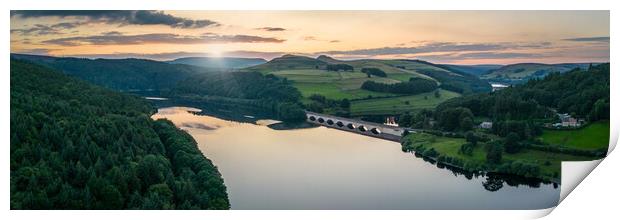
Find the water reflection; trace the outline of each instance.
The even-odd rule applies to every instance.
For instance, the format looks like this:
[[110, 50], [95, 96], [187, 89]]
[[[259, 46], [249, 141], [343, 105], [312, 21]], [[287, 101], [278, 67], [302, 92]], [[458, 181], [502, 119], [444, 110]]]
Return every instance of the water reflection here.
[[[436, 164], [437, 168], [444, 169], [451, 171], [455, 176], [462, 176], [469, 180], [474, 179], [472, 178], [486, 177], [487, 181], [482, 183], [485, 189], [492, 191], [496, 191], [503, 186], [504, 182], [505, 183], [510, 186], [516, 187], [521, 185], [530, 187], [535, 188], [541, 187], [543, 185], [551, 185], [554, 189], [559, 187], [558, 183], [554, 183], [536, 178], [532, 178], [506, 174], [490, 173], [484, 174], [480, 172], [470, 172], [457, 167], [456, 167], [441, 163], [438, 163], [434, 160], [430, 158], [425, 157], [418, 153], [414, 152], [409, 152], [415, 155], [415, 157], [420, 158], [425, 161], [432, 164]], [[490, 189], [486, 184], [490, 181], [492, 181], [502, 185], [497, 188], [491, 187]]]
[[[556, 206], [559, 196], [559, 190], [551, 184], [540, 183], [532, 186], [516, 180], [507, 179], [501, 176], [466, 173], [404, 153], [399, 143], [388, 141], [323, 127], [312, 127], [300, 129], [278, 130], [271, 128], [280, 123], [258, 119], [248, 122], [239, 122], [206, 115], [205, 111], [186, 108], [173, 107], [160, 109], [152, 118], [167, 118], [194, 137], [199, 145], [200, 150], [217, 165], [225, 181], [233, 209], [538, 209]], [[206, 126], [213, 129], [204, 129], [200, 126]]]

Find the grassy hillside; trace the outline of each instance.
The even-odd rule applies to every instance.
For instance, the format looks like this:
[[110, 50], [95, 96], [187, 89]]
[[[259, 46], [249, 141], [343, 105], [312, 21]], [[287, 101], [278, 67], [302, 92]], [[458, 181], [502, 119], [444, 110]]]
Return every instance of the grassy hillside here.
[[530, 63], [522, 63], [518, 64], [507, 65], [500, 68], [492, 71], [487, 74], [481, 75], [481, 78], [486, 79], [490, 81], [496, 82], [513, 84], [526, 82], [527, 80], [537, 78], [542, 78], [548, 74], [558, 72], [562, 73], [578, 68], [583, 69], [587, 69], [590, 64], [589, 63], [559, 64], [552, 64]]
[[440, 89], [439, 90], [440, 97], [435, 97], [435, 92], [431, 92], [414, 95], [385, 98], [362, 100], [351, 102], [351, 115], [355, 116], [358, 115], [399, 115], [408, 112], [424, 109], [431, 109], [448, 99], [460, 96], [460, 94], [453, 92]]
[[365, 73], [357, 72], [328, 72], [323, 70], [311, 69], [302, 69], [300, 70], [285, 70], [270, 72], [270, 74], [285, 78], [293, 83], [294, 86], [301, 92], [304, 97], [308, 97], [313, 94], [319, 94], [334, 99], [352, 99], [367, 98], [368, 96], [379, 97], [394, 96], [394, 94], [368, 91], [360, 89], [362, 83], [368, 80], [385, 83], [395, 83], [400, 81], [388, 78], [382, 78], [378, 77], [368, 78]]
[[[354, 67], [356, 71], [360, 71], [363, 68], [376, 68], [380, 69], [386, 73], [388, 78], [400, 81], [407, 81], [413, 77], [429, 79], [434, 80], [433, 78], [417, 72], [415, 70], [416, 68], [412, 67], [407, 69], [401, 68], [396, 67], [395, 63], [401, 63], [397, 60], [381, 60], [371, 59], [353, 60], [347, 61], [337, 60], [333, 58], [329, 57], [323, 55], [316, 59], [322, 60], [329, 63], [340, 64], [345, 64], [350, 65]], [[426, 65], [418, 65], [417, 68], [434, 68], [434, 67]], [[407, 63], [408, 65], [412, 65], [412, 63]]]
[[208, 71], [201, 67], [179, 64], [172, 64], [150, 60], [138, 59], [96, 59], [74, 58], [66, 58], [43, 56], [16, 54], [11, 54], [11, 59], [23, 60], [46, 66], [60, 71], [68, 75], [88, 81], [92, 83], [112, 89], [125, 91], [138, 90], [142, 91], [147, 90], [166, 90], [176, 86], [177, 82], [185, 79], [191, 76], [204, 74]]
[[78, 80], [48, 68], [28, 63], [11, 60], [10, 71], [10, 209], [226, 209], [230, 207], [225, 185], [218, 170], [200, 151], [190, 135], [176, 128], [171, 122], [164, 120], [153, 121], [149, 115], [155, 110], [142, 98], [119, 93]]
[[[485, 82], [470, 74], [452, 70], [443, 66], [416, 60], [383, 60], [373, 59], [351, 60], [339, 60], [323, 55], [315, 59], [309, 57], [286, 55], [260, 65], [248, 68], [248, 70], [258, 71], [266, 75], [272, 74], [278, 77], [285, 78], [302, 93], [303, 97], [307, 98], [315, 94], [322, 95], [329, 99], [340, 100], [344, 99], [355, 100], [351, 106], [351, 115], [372, 114], [398, 114], [409, 111], [413, 111], [425, 108], [432, 108], [443, 101], [453, 97], [459, 96], [459, 93], [469, 93], [481, 91], [490, 91], [490, 86]], [[365, 81], [372, 81], [385, 84], [391, 84], [407, 82], [412, 78], [420, 78], [435, 81], [440, 88], [439, 92], [446, 95], [434, 99], [434, 93], [412, 95], [404, 97], [400, 94], [370, 91], [360, 88]], [[384, 72], [387, 77], [370, 76], [360, 71], [364, 68], [375, 68]], [[327, 71], [328, 65], [347, 65], [352, 67], [354, 71]]]
[[327, 63], [316, 59], [302, 56], [290, 55], [287, 54], [281, 57], [272, 59], [272, 60], [266, 63], [248, 68], [249, 70], [258, 71], [264, 73], [268, 73], [274, 71], [282, 70], [303, 69], [320, 69], [318, 68], [324, 69]]
[[261, 64], [268, 62], [261, 58], [248, 58], [226, 57], [186, 57], [168, 61], [166, 62], [176, 64], [184, 64], [214, 69], [238, 69], [245, 68]]
[[558, 145], [571, 148], [587, 150], [608, 149], [610, 130], [609, 121], [601, 121], [590, 124], [585, 127], [574, 130], [545, 130], [540, 138], [543, 142], [555, 145]]

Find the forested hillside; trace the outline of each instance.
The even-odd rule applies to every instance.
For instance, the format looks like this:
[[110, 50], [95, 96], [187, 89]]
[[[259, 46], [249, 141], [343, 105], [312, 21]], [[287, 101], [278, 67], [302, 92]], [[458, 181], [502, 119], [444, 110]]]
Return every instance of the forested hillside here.
[[[419, 132], [409, 134], [402, 140], [403, 150], [408, 152], [413, 151], [422, 156], [433, 158], [439, 163], [445, 163], [470, 171], [484, 171], [539, 178], [547, 180], [559, 181], [561, 162], [591, 160], [601, 158], [607, 154], [609, 137], [610, 73], [609, 64], [603, 64], [584, 70], [573, 70], [563, 74], [557, 73], [551, 74], [542, 79], [534, 79], [525, 84], [518, 85], [488, 94], [475, 94], [451, 99], [437, 106], [434, 111], [421, 111], [413, 115], [405, 114], [400, 117], [399, 126], [424, 129]], [[554, 127], [550, 125], [560, 121], [557, 113], [567, 113], [580, 120], [584, 119], [585, 125], [569, 127]], [[484, 128], [476, 126], [483, 120], [490, 126]]]
[[29, 61], [55, 69], [72, 76], [88, 81], [92, 83], [112, 89], [125, 91], [130, 90], [166, 90], [176, 85], [178, 81], [183, 80], [191, 76], [204, 74], [208, 71], [202, 67], [179, 64], [172, 64], [150, 60], [138, 59], [101, 59], [67, 58], [30, 55], [16, 54], [11, 54], [11, 58], [16, 59]]
[[481, 75], [481, 78], [494, 82], [510, 84], [519, 84], [524, 83], [531, 79], [537, 79], [542, 78], [551, 73], [564, 73], [577, 68], [586, 69], [593, 64], [589, 63], [575, 63], [553, 64], [531, 63], [519, 63], [504, 66]]
[[[591, 67], [589, 70], [574, 70], [563, 74], [557, 73], [549, 75], [543, 79], [534, 79], [525, 84], [505, 89], [489, 94], [480, 94], [456, 98], [443, 103], [437, 107], [436, 112], [450, 111], [459, 107], [464, 108], [476, 117], [487, 117], [496, 122], [507, 121], [514, 125], [521, 123], [530, 123], [537, 120], [553, 121], [557, 119], [556, 113], [567, 113], [579, 118], [583, 118], [589, 121], [605, 120], [609, 118], [610, 93], [609, 89], [610, 81], [610, 75], [609, 63]], [[493, 129], [501, 129], [501, 123]], [[534, 132], [535, 128], [527, 130]], [[528, 126], [519, 126], [524, 129]]]
[[442, 64], [443, 67], [450, 69], [478, 76], [486, 74], [494, 70], [498, 69], [502, 67], [502, 65], [487, 64], [471, 65], [460, 65], [446, 64]]
[[182, 98], [197, 101], [204, 101], [224, 103], [229, 103], [238, 106], [232, 108], [252, 107], [259, 111], [267, 112], [278, 119], [286, 121], [298, 121], [305, 120], [305, 114], [300, 103], [301, 93], [289, 83], [286, 79], [282, 79], [272, 75], [263, 75], [257, 72], [229, 72], [231, 73], [211, 74], [192, 77], [180, 82], [170, 95], [177, 98]]
[[194, 140], [186, 133], [178, 129], [167, 120], [152, 121], [149, 116], [155, 110], [141, 98], [118, 93], [77, 80], [50, 69], [30, 63], [11, 60], [10, 85], [10, 111], [11, 115], [10, 160], [11, 209], [226, 209], [230, 207], [225, 186], [217, 169], [198, 149]]

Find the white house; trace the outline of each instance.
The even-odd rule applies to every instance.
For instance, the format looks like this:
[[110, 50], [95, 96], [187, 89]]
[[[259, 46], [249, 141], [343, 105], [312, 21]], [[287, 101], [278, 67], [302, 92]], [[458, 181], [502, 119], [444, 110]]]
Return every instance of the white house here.
[[492, 122], [484, 121], [486, 122], [482, 122], [479, 126], [480, 128], [487, 129], [491, 129], [493, 125], [493, 123]]
[[556, 126], [559, 125], [563, 127], [577, 127], [581, 126], [583, 120], [578, 120], [575, 118], [566, 113], [562, 113], [564, 114], [558, 114], [558, 116], [560, 119], [561, 123], [557, 123], [555, 124]]

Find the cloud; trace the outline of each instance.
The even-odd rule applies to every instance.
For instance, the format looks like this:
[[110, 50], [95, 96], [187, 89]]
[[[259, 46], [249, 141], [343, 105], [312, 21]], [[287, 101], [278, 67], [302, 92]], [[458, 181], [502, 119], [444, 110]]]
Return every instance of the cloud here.
[[52, 28], [67, 29], [72, 29], [82, 25], [86, 23], [83, 22], [65, 22], [61, 23], [55, 24], [51, 26]]
[[389, 47], [375, 48], [351, 50], [335, 51], [325, 51], [320, 53], [339, 55], [359, 55], [372, 56], [387, 55], [410, 54], [415, 54], [435, 52], [456, 52], [479, 51], [493, 51], [515, 49], [524, 49], [547, 48], [551, 45], [549, 42], [531, 43], [465, 43], [443, 42], [432, 42], [413, 47]]
[[116, 36], [124, 34], [118, 31], [110, 31], [108, 32], [103, 32], [100, 34], [107, 36]]
[[210, 54], [201, 52], [185, 52], [181, 51], [179, 52], [152, 53], [119, 53], [97, 54], [71, 54], [66, 56], [72, 57], [91, 58], [121, 59], [126, 58], [138, 58], [142, 59], [163, 60], [161, 61], [168, 60], [172, 60], [177, 58], [186, 57], [197, 57], [210, 56]]
[[610, 37], [608, 36], [606, 37], [588, 37], [574, 38], [562, 39], [565, 41], [585, 42], [607, 42], [607, 44], [610, 40]]
[[286, 40], [276, 38], [247, 35], [220, 35], [211, 33], [207, 33], [197, 36], [172, 34], [168, 33], [159, 33], [132, 35], [125, 35], [119, 32], [108, 32], [101, 35], [81, 36], [60, 38], [43, 41], [42, 43], [64, 46], [93, 45], [129, 45], [155, 43], [176, 44], [197, 44], [220, 43], [281, 43]]
[[332, 43], [338, 43], [342, 41], [338, 40], [327, 40], [318, 38], [314, 36], [306, 36], [302, 37], [302, 40], [307, 41], [318, 41]]
[[15, 33], [19, 34], [23, 36], [38, 35], [52, 35], [63, 34], [62, 30], [67, 30], [75, 28], [83, 24], [82, 22], [62, 22], [64, 23], [59, 23], [51, 25], [35, 24], [34, 26], [27, 28], [15, 29], [11, 29], [10, 33]]
[[256, 30], [261, 30], [273, 32], [276, 31], [285, 31], [288, 29], [277, 27], [259, 27], [261, 28], [256, 28]]
[[51, 52], [60, 50], [61, 49], [56, 49], [38, 48], [34, 48], [36, 49], [31, 49], [19, 50], [14, 53], [18, 53], [25, 54], [40, 55], [51, 55]]
[[93, 58], [122, 59], [123, 58], [136, 58], [157, 60], [164, 61], [173, 60], [178, 58], [187, 57], [213, 57], [217, 56], [222, 57], [240, 57], [259, 58], [263, 58], [268, 60], [279, 57], [287, 53], [282, 52], [270, 52], [250, 51], [246, 51], [240, 50], [238, 51], [231, 51], [219, 53], [217, 55], [206, 52], [187, 52], [183, 51], [175, 52], [153, 53], [120, 53], [98, 54], [73, 54], [65, 55], [70, 57]]
[[469, 53], [452, 53], [436, 55], [418, 55], [414, 57], [420, 59], [437, 60], [448, 61], [457, 61], [475, 59], [512, 59], [529, 58], [544, 57], [540, 54], [529, 53], [511, 52], [473, 52]]
[[45, 35], [58, 34], [62, 34], [59, 31], [49, 26], [37, 24], [33, 26], [34, 27], [19, 29], [12, 29], [11, 28], [10, 33], [14, 33], [19, 34], [24, 36], [29, 35]]
[[11, 11], [11, 17], [18, 16], [24, 18], [55, 17], [78, 17], [87, 19], [94, 22], [103, 22], [112, 24], [129, 25], [166, 25], [175, 28], [200, 28], [210, 26], [218, 26], [219, 23], [209, 20], [204, 19], [200, 20], [196, 20], [178, 17], [162, 12], [164, 11], [140, 10], [135, 11], [123, 10], [118, 10], [114, 11], [110, 10], [27, 10], [25, 11]]
[[312, 36], [304, 36], [302, 39], [306, 41], [314, 41], [318, 40], [316, 37]]

